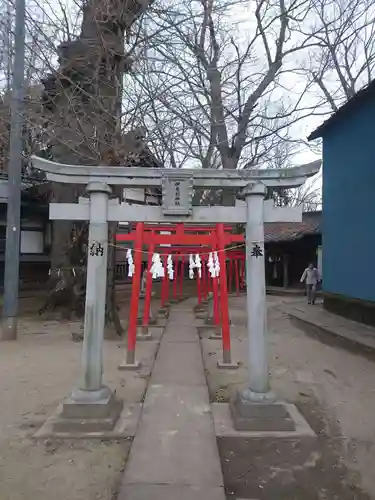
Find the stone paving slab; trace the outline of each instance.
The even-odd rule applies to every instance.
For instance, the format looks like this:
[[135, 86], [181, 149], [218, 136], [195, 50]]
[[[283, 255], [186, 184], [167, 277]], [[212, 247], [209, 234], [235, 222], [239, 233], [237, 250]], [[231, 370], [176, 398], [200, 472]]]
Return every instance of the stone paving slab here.
[[342, 339], [346, 343], [342, 346], [352, 346], [375, 352], [375, 328], [347, 319], [324, 310], [323, 306], [319, 304], [315, 305], [309, 305], [302, 301], [295, 303], [285, 303], [278, 306], [279, 310], [304, 323], [308, 326], [318, 329], [321, 333], [330, 335], [338, 339]]
[[197, 341], [197, 333], [191, 331], [191, 326], [179, 325], [175, 324], [170, 326], [172, 327], [165, 333], [165, 340], [168, 342], [191, 342], [193, 343]]
[[[192, 304], [187, 302], [172, 307], [171, 315], [164, 334], [146, 395], [142, 413], [124, 475], [117, 500], [196, 500], [225, 500], [222, 474], [205, 376], [199, 341], [194, 324]], [[176, 335], [172, 342], [170, 339], [179, 325], [190, 325], [189, 329], [184, 328], [184, 333]], [[178, 307], [178, 312], [173, 309]]]
[[98, 432], [87, 432], [81, 431], [57, 432], [54, 428], [54, 423], [56, 422], [62, 411], [62, 404], [58, 407], [53, 415], [47, 419], [40, 429], [32, 436], [36, 439], [45, 439], [49, 438], [60, 439], [99, 439], [103, 440], [126, 439], [132, 438], [135, 434], [141, 413], [141, 403], [129, 404], [124, 406], [115, 427], [111, 430], [107, 430]]
[[195, 342], [172, 342], [164, 341], [161, 346], [158, 354], [157, 361], [154, 368], [152, 378], [152, 383], [159, 384], [174, 384], [191, 386], [192, 385], [199, 385], [206, 388], [206, 382], [203, 369], [201, 353], [199, 345]]
[[315, 438], [316, 434], [304, 418], [295, 405], [291, 404], [286, 404], [286, 407], [290, 416], [293, 420], [295, 425], [295, 431], [239, 431], [234, 428], [233, 421], [230, 412], [229, 403], [213, 403], [212, 407], [215, 429], [215, 433], [217, 437], [259, 438], [265, 438], [269, 439], [274, 438], [287, 438], [310, 437]]
[[126, 470], [126, 483], [167, 483], [199, 486], [206, 485], [222, 486], [222, 478], [207, 391], [206, 387], [184, 386], [160, 386], [149, 387], [141, 419]]
[[118, 500], [223, 500], [225, 497], [224, 492], [222, 487], [212, 488], [208, 488], [204, 486], [200, 487], [188, 485], [160, 485], [130, 484], [125, 486], [118, 497]]
[[[168, 319], [168, 326], [174, 326], [174, 328], [184, 326], [190, 327], [195, 325], [199, 325], [203, 322], [195, 318], [195, 314], [193, 315], [192, 311], [186, 311], [186, 309], [183, 309], [183, 305], [181, 304], [179, 310], [174, 310], [175, 306], [171, 309], [169, 318]], [[184, 305], [186, 308], [185, 304]]]

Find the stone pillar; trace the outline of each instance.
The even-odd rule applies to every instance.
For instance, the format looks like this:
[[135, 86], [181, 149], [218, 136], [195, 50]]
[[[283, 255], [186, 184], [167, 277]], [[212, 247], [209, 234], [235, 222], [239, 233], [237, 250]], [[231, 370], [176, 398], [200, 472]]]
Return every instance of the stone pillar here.
[[111, 192], [109, 185], [96, 182], [88, 183], [87, 190], [90, 196], [90, 211], [87, 268], [85, 317], [84, 322], [84, 335], [82, 355], [82, 375], [78, 389], [73, 389], [72, 400], [81, 402], [85, 400], [92, 402], [101, 400], [110, 395], [110, 390], [102, 384], [103, 363], [102, 358], [105, 314], [107, 268], [108, 232], [107, 216], [108, 212], [108, 197]]
[[82, 375], [78, 387], [73, 390], [70, 398], [63, 403], [61, 413], [54, 419], [53, 428], [54, 432], [86, 434], [86, 433], [111, 431], [114, 427], [121, 412], [122, 404], [102, 381], [103, 369], [103, 346], [105, 314], [107, 270], [108, 230], [108, 198], [111, 191], [110, 187], [106, 184], [98, 182], [90, 182], [87, 187], [90, 198], [90, 207], [86, 289], [86, 297], [84, 327], [84, 336], [82, 354]]
[[243, 193], [245, 197], [247, 208], [246, 239], [246, 267], [248, 332], [249, 350], [249, 389], [243, 394], [245, 398], [262, 400], [270, 397], [269, 390], [269, 381], [266, 346], [266, 295], [265, 272], [264, 239], [264, 198], [267, 190], [262, 183], [253, 183], [246, 187]]
[[241, 195], [245, 197], [247, 208], [246, 239], [246, 268], [247, 302], [248, 353], [249, 377], [248, 388], [238, 393], [231, 403], [231, 411], [235, 427], [239, 430], [268, 431], [279, 431], [294, 430], [295, 427], [285, 404], [275, 401], [275, 395], [270, 391], [267, 355], [266, 328], [266, 294], [265, 271], [264, 238], [264, 199], [266, 192], [266, 186], [260, 182], [250, 183], [243, 191]]

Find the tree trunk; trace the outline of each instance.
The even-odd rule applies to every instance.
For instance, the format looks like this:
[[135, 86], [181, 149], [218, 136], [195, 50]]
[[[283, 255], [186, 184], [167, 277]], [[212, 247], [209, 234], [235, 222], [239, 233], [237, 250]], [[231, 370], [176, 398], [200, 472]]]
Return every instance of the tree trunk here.
[[[147, 0], [141, 3], [133, 0], [90, 0], [83, 8], [83, 17], [80, 37], [74, 41], [61, 44], [58, 49], [59, 57], [59, 69], [42, 81], [45, 88], [43, 99], [49, 121], [46, 130], [46, 136], [49, 141], [50, 152], [54, 161], [70, 164], [106, 164], [113, 161], [118, 164], [116, 146], [122, 142], [119, 136], [121, 113], [122, 77], [125, 69], [130, 69], [124, 50], [124, 41], [125, 33], [137, 18], [150, 4], [153, 0]], [[71, 269], [74, 265], [69, 254], [71, 243], [72, 221], [54, 221], [51, 257], [51, 269]], [[120, 334], [121, 328], [116, 306], [115, 282], [115, 247], [109, 247], [108, 262], [107, 319], [115, 324], [116, 330]], [[56, 202], [75, 202], [84, 190], [84, 186], [66, 186], [54, 184], [51, 198]]]

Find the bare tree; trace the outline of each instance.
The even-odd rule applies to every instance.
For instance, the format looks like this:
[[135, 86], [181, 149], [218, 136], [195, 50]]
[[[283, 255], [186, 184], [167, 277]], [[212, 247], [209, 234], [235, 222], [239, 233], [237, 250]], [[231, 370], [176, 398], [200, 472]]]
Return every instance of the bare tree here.
[[[134, 67], [135, 74], [127, 98], [135, 104], [134, 97], [142, 110], [142, 125], [148, 128], [159, 155], [173, 168], [194, 163], [204, 167], [249, 168], [269, 163], [270, 151], [295, 135], [290, 126], [314, 115], [323, 116], [349, 98], [372, 78], [374, 62], [374, 8], [370, 0], [343, 0], [279, 1], [257, 0], [250, 9], [247, 2], [226, 0], [202, 0], [192, 3], [184, 0], [170, 10], [162, 8], [165, 3], [158, 1], [148, 12], [146, 42], [147, 58], [143, 52], [138, 53]], [[310, 147], [305, 141], [299, 141], [300, 150]], [[242, 9], [241, 20], [237, 22], [236, 9]], [[156, 20], [153, 11], [160, 13]]]
[[[123, 74], [130, 70], [131, 60], [129, 54], [139, 38], [137, 32], [132, 32], [133, 23], [149, 6], [150, 1], [114, 0], [101, 1], [91, 0], [81, 8], [73, 4], [69, 6], [59, 0], [59, 15], [55, 15], [57, 4], [29, 4], [27, 10], [27, 66], [28, 85], [33, 91], [28, 97], [25, 125], [28, 137], [34, 139], [25, 143], [25, 159], [31, 153], [42, 154], [62, 163], [91, 164], [107, 163], [111, 164], [154, 165], [152, 156], [145, 145], [144, 131], [140, 129], [125, 131], [122, 113], [122, 90]], [[86, 232], [84, 227], [66, 222], [56, 222], [54, 226], [54, 233], [51, 257], [53, 276], [58, 276], [71, 291], [77, 289], [77, 280], [84, 282], [84, 274], [72, 273], [72, 267], [84, 264]], [[114, 303], [114, 278], [115, 246], [110, 245], [107, 305], [107, 319], [114, 321], [117, 331], [121, 329]], [[50, 192], [51, 200], [71, 202], [81, 193], [82, 187], [53, 184]], [[4, 144], [3, 158], [7, 157], [7, 129], [1, 130]], [[7, 105], [5, 94], [2, 99], [5, 126]], [[109, 239], [113, 244], [115, 228], [111, 226]], [[125, 40], [130, 50], [125, 51]]]
[[[322, 209], [321, 173], [308, 180], [303, 186], [294, 189], [270, 188], [267, 197], [273, 199], [276, 206], [302, 206], [304, 212], [309, 211], [316, 211]], [[267, 164], [269, 168], [281, 169], [288, 168], [293, 165], [295, 155], [298, 154], [298, 145], [291, 141], [283, 141], [273, 147], [270, 152], [267, 159]]]
[[276, 206], [292, 206], [297, 207], [302, 206], [303, 212], [314, 212], [322, 209], [322, 199], [321, 178], [320, 174], [311, 181], [309, 181], [299, 188], [283, 190], [277, 189], [270, 191], [268, 197], [273, 199]]
[[302, 31], [305, 36], [312, 36], [316, 44], [309, 54], [309, 61], [305, 68], [313, 85], [324, 99], [331, 111], [337, 111], [338, 107], [353, 96], [362, 87], [369, 83], [374, 78], [375, 62], [375, 26], [374, 22], [375, 8], [374, 3], [369, 0], [314, 0], [310, 14], [312, 29]]
[[[283, 93], [291, 67], [292, 55], [312, 45], [311, 36], [293, 36], [295, 28], [302, 25], [307, 15], [309, 4], [308, 0], [286, 2], [258, 0], [253, 10], [249, 10], [247, 2], [232, 2], [228, 0], [202, 0], [198, 3], [192, 3], [186, 0], [178, 5], [173, 12], [166, 11], [159, 18], [148, 23], [148, 56], [146, 62], [140, 53], [135, 80], [146, 125], [154, 133], [156, 141], [167, 155], [171, 166], [180, 166], [187, 162], [199, 164], [204, 167], [247, 168], [261, 165], [266, 159], [271, 143], [275, 144], [286, 139], [288, 126], [314, 110], [302, 105], [305, 89], [299, 95]], [[247, 9], [247, 21], [235, 22], [235, 7]], [[149, 12], [152, 17], [153, 6]]]
[[[266, 165], [276, 168], [293, 163], [293, 158], [305, 144], [292, 139], [294, 125], [312, 114], [327, 113], [327, 104], [333, 110], [372, 77], [374, 62], [373, 7], [369, 0], [328, 0], [256, 0], [250, 5], [246, 0], [183, 0], [177, 3], [172, 0], [90, 0], [82, 6], [67, 0], [50, 1], [27, 0], [27, 80], [28, 96], [25, 133], [25, 159], [32, 153], [43, 154], [62, 162], [84, 164], [166, 165], [175, 168], [198, 165], [204, 168], [251, 168]], [[0, 12], [6, 14], [0, 22], [0, 35], [5, 50], [0, 49], [0, 77], [4, 77], [3, 91], [0, 96], [0, 160], [7, 161], [7, 102], [12, 46], [12, 0], [0, 0]], [[71, 268], [72, 223], [55, 223], [52, 257], [52, 269]], [[73, 201], [82, 189], [77, 185], [73, 190], [54, 184], [51, 197], [58, 201]], [[110, 261], [111, 284], [113, 275], [114, 251]], [[146, 130], [153, 156], [145, 145]], [[238, 10], [245, 9], [246, 16], [238, 20]], [[296, 203], [307, 197], [294, 194]], [[318, 99], [311, 99], [312, 92], [318, 90]]]

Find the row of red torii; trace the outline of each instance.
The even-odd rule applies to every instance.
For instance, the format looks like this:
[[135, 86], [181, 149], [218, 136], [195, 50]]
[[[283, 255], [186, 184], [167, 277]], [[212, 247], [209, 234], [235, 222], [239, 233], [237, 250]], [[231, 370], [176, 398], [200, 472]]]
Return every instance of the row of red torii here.
[[[212, 292], [212, 320], [215, 327], [216, 337], [222, 339], [223, 357], [220, 367], [232, 364], [231, 353], [229, 308], [228, 299], [228, 292], [234, 281], [237, 295], [239, 294], [244, 279], [245, 267], [244, 238], [243, 234], [234, 234], [232, 226], [221, 224], [214, 226], [187, 226], [183, 223], [177, 224], [159, 225], [138, 223], [128, 234], [116, 234], [116, 244], [126, 244], [131, 242], [134, 253], [134, 272], [130, 272], [132, 279], [132, 288], [127, 341], [127, 364], [135, 364], [135, 355], [136, 339], [142, 340], [151, 338], [148, 328], [151, 317], [152, 277], [153, 256], [160, 255], [164, 266], [161, 291], [161, 312], [164, 312], [170, 297], [169, 282], [173, 281], [171, 300], [182, 299], [182, 290], [185, 262], [189, 262], [189, 257], [198, 255], [201, 261], [200, 272], [196, 266], [194, 274], [197, 285], [197, 311], [207, 299]], [[144, 294], [144, 302], [141, 333], [137, 336], [137, 328], [139, 308], [140, 287], [142, 271], [142, 256], [145, 246], [147, 250], [147, 270]], [[207, 266], [210, 254], [216, 253], [219, 260], [220, 272], [219, 276], [211, 277]], [[169, 255], [174, 269], [172, 281], [167, 271]]]
[[[79, 198], [78, 203], [50, 203], [50, 219], [56, 220], [89, 221], [89, 226], [84, 333], [81, 363], [82, 376], [68, 399], [64, 401], [56, 426], [71, 428], [73, 419], [81, 431], [92, 428], [94, 420], [96, 430], [103, 421], [103, 429], [108, 429], [109, 424], [115, 426], [121, 412], [122, 404], [111, 389], [103, 384], [103, 348], [108, 250], [108, 222], [139, 223], [136, 230], [136, 247], [140, 248], [143, 236], [146, 244], [150, 233], [143, 230], [143, 224], [158, 224], [165, 225], [182, 223], [215, 227], [209, 235], [200, 234], [200, 244], [206, 244], [218, 253], [222, 273], [219, 277], [221, 291], [220, 296], [226, 306], [221, 308], [224, 344], [230, 341], [227, 302], [225, 254], [216, 250], [233, 241], [233, 235], [229, 237], [224, 225], [245, 224], [246, 286], [246, 300], [248, 343], [248, 388], [239, 392], [234, 400], [232, 414], [236, 428], [251, 428], [255, 422], [258, 430], [281, 430], [292, 429], [292, 420], [285, 404], [279, 401], [270, 389], [266, 337], [266, 307], [264, 233], [264, 222], [289, 222], [302, 220], [302, 210], [288, 207], [278, 208], [273, 206], [272, 200], [264, 200], [269, 188], [289, 189], [301, 186], [307, 178], [319, 172], [321, 161], [287, 169], [231, 170], [201, 169], [157, 169], [98, 166], [63, 165], [33, 156], [34, 167], [45, 172], [49, 181], [66, 184], [85, 185], [87, 195]], [[110, 196], [115, 186], [136, 189], [154, 188], [162, 191], [162, 206], [130, 205]], [[193, 206], [194, 189], [237, 191], [235, 206]], [[126, 361], [120, 364], [119, 369], [138, 369], [131, 343], [126, 355]], [[135, 311], [138, 303], [140, 275], [135, 282], [132, 327], [137, 319]], [[198, 242], [185, 239], [185, 244], [196, 246]], [[224, 364], [231, 368], [230, 359], [223, 357]], [[135, 263], [141, 258], [138, 251], [134, 253]], [[139, 274], [141, 266], [137, 266], [133, 263], [135, 272]], [[223, 354], [230, 352], [227, 343]], [[170, 244], [182, 244], [177, 239]], [[159, 236], [155, 235], [155, 245]]]

